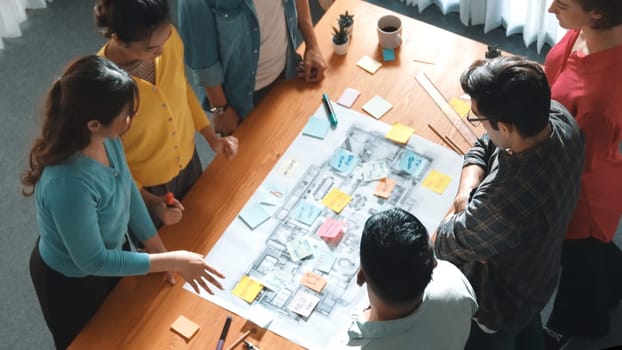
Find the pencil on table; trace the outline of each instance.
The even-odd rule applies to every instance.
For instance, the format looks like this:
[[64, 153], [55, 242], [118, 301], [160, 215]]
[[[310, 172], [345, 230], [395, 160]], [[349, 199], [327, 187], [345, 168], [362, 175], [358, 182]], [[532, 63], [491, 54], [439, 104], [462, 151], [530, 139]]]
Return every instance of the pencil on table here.
[[451, 143], [448, 142], [432, 125], [428, 124], [428, 126], [447, 146], [455, 152], [459, 154], [463, 154], [463, 155], [465, 154], [461, 152], [460, 149], [456, 148], [456, 146]]
[[445, 140], [455, 148], [461, 155], [465, 155], [465, 152], [460, 149], [448, 136], [445, 136]]
[[227, 350], [232, 350], [244, 340], [250, 333], [254, 333], [255, 331], [254, 327], [253, 329], [249, 330], [248, 330], [245, 332], [230, 345], [225, 349]]

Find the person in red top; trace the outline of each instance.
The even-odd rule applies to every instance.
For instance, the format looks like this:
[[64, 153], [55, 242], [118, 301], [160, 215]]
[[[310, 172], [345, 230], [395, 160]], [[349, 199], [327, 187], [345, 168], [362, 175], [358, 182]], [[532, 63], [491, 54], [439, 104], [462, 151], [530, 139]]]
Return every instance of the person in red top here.
[[601, 337], [609, 332], [609, 309], [618, 305], [622, 297], [622, 253], [612, 240], [618, 227], [622, 225], [622, 105], [622, 9], [622, 0], [555, 0], [549, 9], [558, 19], [562, 27], [569, 30], [563, 39], [549, 51], [545, 64], [545, 69], [552, 92], [552, 98], [562, 103], [575, 117], [586, 139], [585, 165], [582, 176], [580, 198], [568, 228], [562, 255], [563, 270], [553, 312], [547, 326], [548, 333], [558, 349], [566, 343], [570, 336]]

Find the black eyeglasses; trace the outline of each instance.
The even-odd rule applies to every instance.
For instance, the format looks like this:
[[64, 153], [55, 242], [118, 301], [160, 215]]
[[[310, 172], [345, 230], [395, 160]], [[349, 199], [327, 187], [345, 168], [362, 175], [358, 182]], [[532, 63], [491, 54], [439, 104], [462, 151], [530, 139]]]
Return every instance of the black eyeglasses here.
[[488, 120], [489, 120], [489, 118], [481, 117], [477, 115], [471, 110], [470, 110], [466, 117], [467, 121], [469, 121], [472, 126], [477, 127], [481, 124], [481, 121]]

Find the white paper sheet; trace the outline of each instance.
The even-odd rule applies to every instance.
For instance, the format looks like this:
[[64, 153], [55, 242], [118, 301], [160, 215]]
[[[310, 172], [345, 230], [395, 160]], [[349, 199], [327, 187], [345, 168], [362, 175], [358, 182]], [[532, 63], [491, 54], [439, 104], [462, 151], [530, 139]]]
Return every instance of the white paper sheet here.
[[[368, 217], [374, 213], [397, 206], [415, 214], [432, 234], [451, 205], [457, 189], [463, 159], [448, 149], [414, 135], [407, 145], [399, 145], [385, 138], [389, 125], [341, 106], [334, 105], [340, 126], [330, 130], [324, 140], [299, 135], [278, 162], [248, 203], [260, 202], [268, 189], [278, 185], [286, 195], [282, 203], [275, 207], [274, 215], [253, 231], [237, 216], [205, 259], [228, 277], [223, 281], [224, 291], [216, 290], [213, 296], [202, 291], [201, 296], [243, 317], [252, 319], [259, 311], [274, 316], [267, 329], [309, 349], [324, 349], [337, 332], [342, 331], [349, 325], [353, 308], [366, 296], [364, 289], [356, 285], [356, 274], [359, 264], [358, 252], [362, 227]], [[265, 287], [251, 305], [231, 294], [232, 289], [245, 274], [260, 281], [277, 271], [292, 277], [277, 291]], [[363, 163], [385, 160], [389, 178], [396, 180], [396, 186], [387, 200], [373, 195], [379, 180], [364, 181]], [[345, 233], [339, 242], [326, 242], [315, 233], [326, 217], [345, 221]], [[341, 147], [359, 157], [357, 165], [347, 176], [339, 172], [328, 163]], [[302, 291], [320, 299], [308, 317], [303, 317], [287, 309], [294, 297]], [[321, 200], [334, 187], [349, 194], [353, 198], [339, 215], [321, 204]], [[443, 195], [421, 186], [421, 182], [432, 168], [450, 176], [452, 180]], [[294, 210], [301, 201], [312, 203], [322, 210], [317, 219], [309, 226], [292, 217]], [[303, 237], [312, 243], [313, 254], [299, 261], [290, 258], [286, 244]], [[415, 173], [415, 177], [401, 168], [400, 162], [406, 152], [412, 152], [428, 161], [426, 168]], [[298, 283], [306, 271], [312, 271], [328, 280], [320, 294]], [[324, 107], [320, 105], [314, 115], [319, 118], [326, 118]], [[327, 253], [336, 260], [326, 267]], [[187, 284], [186, 289], [193, 292]]]

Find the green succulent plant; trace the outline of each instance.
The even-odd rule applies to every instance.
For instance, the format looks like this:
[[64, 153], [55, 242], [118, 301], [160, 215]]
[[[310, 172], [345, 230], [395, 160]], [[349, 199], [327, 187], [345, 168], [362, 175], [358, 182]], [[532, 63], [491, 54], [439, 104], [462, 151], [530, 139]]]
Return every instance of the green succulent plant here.
[[344, 27], [349, 27], [353, 25], [353, 19], [354, 15], [349, 14], [347, 10], [346, 10], [344, 14], [340, 14], [339, 16], [338, 23]]
[[339, 24], [339, 28], [333, 26], [333, 42], [337, 45], [346, 44], [344, 43], [348, 42], [349, 38], [348, 34], [343, 25]]

